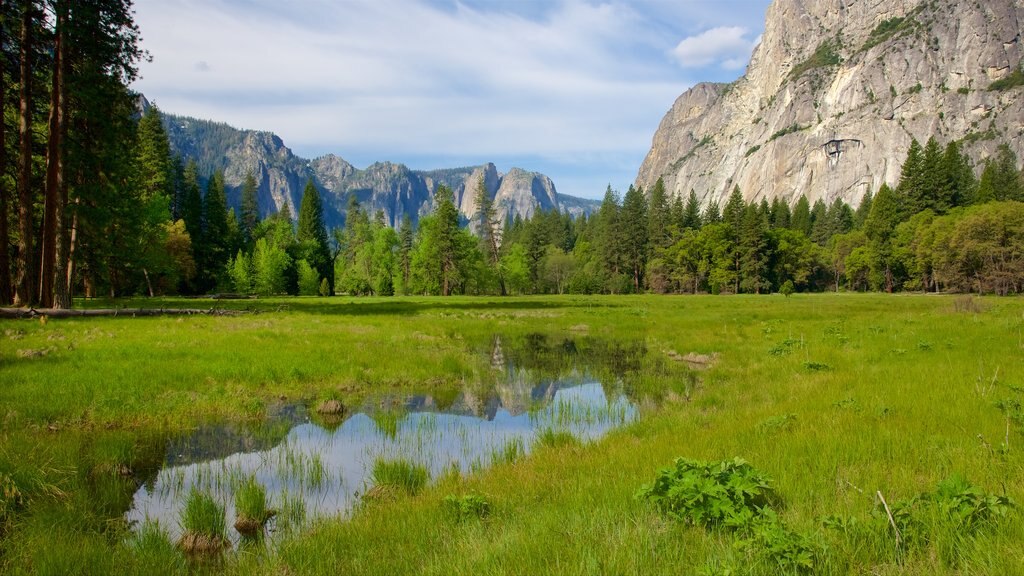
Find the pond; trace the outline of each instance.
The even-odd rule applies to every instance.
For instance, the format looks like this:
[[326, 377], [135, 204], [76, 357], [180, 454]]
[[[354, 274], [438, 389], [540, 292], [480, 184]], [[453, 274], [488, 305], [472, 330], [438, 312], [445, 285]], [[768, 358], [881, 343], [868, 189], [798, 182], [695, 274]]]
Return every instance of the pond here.
[[168, 444], [164, 467], [137, 490], [125, 518], [135, 527], [154, 520], [175, 540], [182, 535], [179, 520], [186, 498], [194, 488], [208, 493], [225, 507], [229, 539], [237, 545], [242, 536], [231, 527], [235, 521], [234, 492], [242, 483], [254, 480], [264, 487], [270, 506], [279, 512], [269, 525], [271, 533], [325, 516], [347, 516], [373, 487], [373, 468], [378, 461], [402, 461], [424, 467], [432, 478], [451, 473], [469, 474], [500, 462], [509, 462], [530, 452], [542, 433], [569, 433], [582, 442], [591, 441], [638, 418], [638, 407], [624, 394], [622, 384], [605, 362], [611, 357], [617, 364], [644, 352], [642, 347], [630, 347], [593, 364], [584, 352], [608, 349], [604, 346], [578, 347], [575, 341], [527, 340], [525, 353], [540, 364], [525, 362], [523, 347], [507, 351], [498, 337], [486, 352], [500, 378], [483, 392], [470, 388], [443, 399], [425, 394], [373, 396], [341, 417], [323, 419], [302, 405], [282, 406], [259, 430], [244, 431], [228, 426], [210, 426]]

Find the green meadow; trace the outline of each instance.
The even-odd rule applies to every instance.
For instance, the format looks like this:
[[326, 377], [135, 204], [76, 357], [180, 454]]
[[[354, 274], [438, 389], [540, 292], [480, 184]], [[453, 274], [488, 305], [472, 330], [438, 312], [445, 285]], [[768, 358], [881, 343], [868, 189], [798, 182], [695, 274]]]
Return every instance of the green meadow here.
[[[239, 315], [0, 321], [0, 574], [215, 573], [240, 574], [1023, 574], [1024, 562], [1024, 301], [1011, 298], [861, 294], [778, 296], [628, 296], [505, 298], [289, 298], [217, 302], [190, 300], [90, 302], [84, 306], [232, 307]], [[269, 444], [287, 433], [265, 423], [281, 405], [319, 406], [334, 399], [349, 407], [382, 393], [427, 393], [439, 398], [494, 384], [491, 344], [499, 335], [512, 355], [527, 355], [538, 334], [548, 341], [578, 343], [639, 407], [640, 418], [591, 443], [548, 430], [527, 455], [518, 449], [489, 468], [431, 478], [406, 462], [381, 463], [377, 475], [395, 488], [366, 500], [347, 517], [287, 522], [301, 502], [267, 502], [257, 486], [235, 502], [255, 517], [293, 526], [264, 541], [189, 553], [157, 525], [129, 526], [124, 517], [136, 490], [163, 466], [168, 442], [211, 422], [263, 429]], [[222, 502], [207, 503], [196, 496], [188, 520], [220, 543]], [[539, 348], [518, 361], [543, 375], [551, 349]]]

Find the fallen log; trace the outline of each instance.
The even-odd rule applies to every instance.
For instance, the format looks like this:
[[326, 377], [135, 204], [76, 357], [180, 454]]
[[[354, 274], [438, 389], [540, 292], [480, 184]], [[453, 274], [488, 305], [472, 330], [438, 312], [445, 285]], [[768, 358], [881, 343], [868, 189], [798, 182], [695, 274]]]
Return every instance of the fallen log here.
[[25, 308], [0, 308], [0, 318], [7, 319], [27, 319], [43, 317], [52, 318], [93, 317], [147, 317], [171, 315], [198, 315], [221, 316], [235, 316], [244, 314], [244, 311], [213, 308], [207, 309], [167, 308], [130, 308], [108, 309], [47, 309]]

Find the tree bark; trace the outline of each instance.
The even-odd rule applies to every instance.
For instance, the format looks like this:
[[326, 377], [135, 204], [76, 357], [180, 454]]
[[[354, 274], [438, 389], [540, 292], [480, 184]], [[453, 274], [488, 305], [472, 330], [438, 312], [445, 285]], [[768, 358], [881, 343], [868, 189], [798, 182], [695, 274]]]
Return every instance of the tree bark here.
[[66, 30], [69, 13], [68, 3], [64, 0], [58, 4], [58, 30], [55, 71], [55, 90], [58, 94], [57, 103], [57, 157], [55, 173], [57, 204], [55, 214], [57, 229], [55, 237], [55, 254], [53, 284], [53, 308], [66, 309], [71, 308], [71, 297], [68, 284], [66, 280], [70, 266], [70, 239], [66, 221], [68, 202], [68, 191], [65, 167], [67, 133], [68, 129], [67, 60]]
[[[9, 192], [4, 178], [0, 178], [0, 305], [9, 305], [13, 299], [13, 290], [11, 273], [10, 252], [10, 235], [8, 227], [8, 214]], [[3, 119], [5, 115], [7, 99], [6, 100], [5, 62], [0, 62], [0, 174], [7, 174], [6, 123]], [[0, 30], [0, 37], [7, 35], [4, 30]], [[7, 23], [3, 21], [0, 25]]]
[[34, 234], [31, 185], [32, 167], [32, 67], [31, 63], [34, 39], [34, 0], [24, 0], [20, 41], [20, 84], [19, 107], [19, 161], [17, 179], [19, 231], [18, 254], [16, 265], [16, 287], [15, 304], [26, 306], [33, 304], [35, 291], [33, 240]]
[[38, 301], [43, 307], [50, 308], [54, 307], [56, 267], [59, 238], [63, 238], [64, 233], [63, 216], [64, 212], [63, 199], [63, 126], [65, 122], [64, 113], [64, 74], [66, 7], [66, 2], [61, 0], [55, 3], [56, 20], [55, 28], [54, 55], [49, 115], [43, 226], [41, 247], [40, 280]]

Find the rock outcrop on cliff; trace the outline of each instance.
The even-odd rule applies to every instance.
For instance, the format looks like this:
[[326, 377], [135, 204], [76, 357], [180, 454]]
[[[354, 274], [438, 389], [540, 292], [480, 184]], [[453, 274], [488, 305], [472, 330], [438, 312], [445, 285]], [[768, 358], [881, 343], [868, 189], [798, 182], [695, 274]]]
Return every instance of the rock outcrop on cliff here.
[[1014, 0], [774, 0], [768, 11], [765, 32], [744, 76], [732, 84], [698, 84], [680, 97], [665, 117], [653, 138], [652, 148], [639, 171], [636, 184], [648, 189], [661, 177], [670, 193], [686, 196], [692, 188], [705, 203], [723, 201], [737, 184], [748, 201], [777, 197], [793, 203], [804, 193], [810, 201], [842, 199], [855, 206], [868, 190], [877, 190], [884, 181], [894, 185], [912, 138], [924, 143], [932, 135], [941, 143], [962, 139], [967, 153], [978, 163], [993, 153], [999, 144], [1008, 143], [1020, 157], [1024, 156], [1024, 77], [1021, 66], [1024, 1]]
[[414, 223], [433, 210], [433, 194], [439, 184], [451, 187], [463, 218], [469, 221], [476, 212], [476, 192], [482, 178], [495, 204], [508, 218], [532, 216], [538, 210], [558, 210], [579, 216], [597, 209], [599, 202], [558, 194], [553, 182], [545, 175], [516, 168], [503, 175], [490, 163], [482, 166], [424, 171], [411, 170], [404, 165], [390, 162], [379, 162], [359, 170], [340, 157], [330, 154], [309, 161], [296, 156], [277, 135], [267, 132], [237, 129], [221, 123], [163, 114], [173, 153], [196, 160], [201, 174], [208, 175], [217, 170], [223, 170], [229, 204], [238, 206], [241, 186], [247, 173], [253, 173], [259, 186], [258, 199], [263, 215], [279, 211], [287, 202], [293, 215], [297, 215], [304, 187], [311, 178], [320, 190], [324, 203], [325, 222], [330, 227], [342, 225], [350, 196], [354, 194], [362, 209], [371, 214], [382, 211], [388, 224], [397, 228], [406, 214]]

